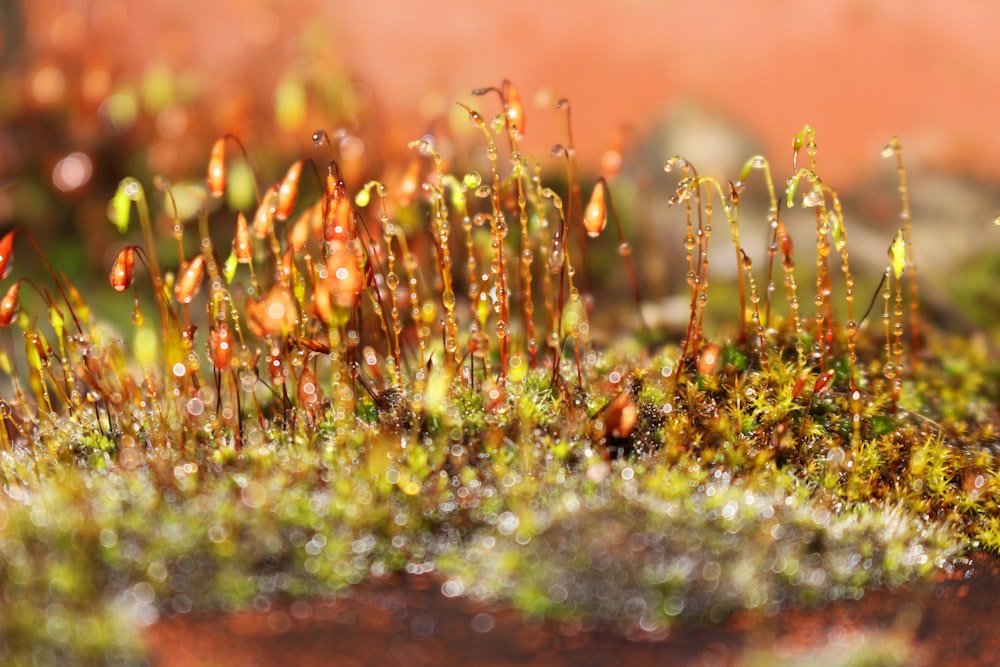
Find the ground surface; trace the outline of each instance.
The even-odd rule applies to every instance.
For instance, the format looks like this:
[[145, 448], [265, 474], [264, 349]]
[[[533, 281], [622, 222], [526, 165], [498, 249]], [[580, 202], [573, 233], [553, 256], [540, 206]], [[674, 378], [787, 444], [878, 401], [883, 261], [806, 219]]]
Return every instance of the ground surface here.
[[971, 667], [995, 665], [1000, 652], [1000, 636], [994, 627], [1000, 615], [1000, 566], [993, 558], [977, 557], [971, 567], [962, 567], [934, 582], [896, 591], [874, 590], [858, 601], [843, 602], [812, 610], [793, 610], [771, 617], [755, 614], [737, 614], [718, 627], [677, 627], [665, 635], [626, 637], [600, 629], [527, 621], [508, 609], [445, 598], [432, 577], [411, 578], [357, 588], [334, 600], [276, 606], [268, 611], [225, 616], [189, 615], [164, 619], [146, 631], [146, 641], [155, 667], [237, 666], [250, 667], [284, 664], [305, 667], [328, 665], [350, 667], [375, 664], [417, 666], [481, 665], [493, 667], [627, 664], [631, 667], [658, 665], [748, 666], [753, 665], [895, 665]]

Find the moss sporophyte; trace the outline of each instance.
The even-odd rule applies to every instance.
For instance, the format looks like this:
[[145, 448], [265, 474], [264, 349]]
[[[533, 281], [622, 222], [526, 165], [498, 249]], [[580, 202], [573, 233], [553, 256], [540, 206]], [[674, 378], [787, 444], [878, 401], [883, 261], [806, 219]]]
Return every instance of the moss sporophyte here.
[[[867, 588], [925, 576], [970, 549], [1000, 551], [996, 360], [985, 342], [950, 339], [921, 322], [906, 179], [899, 140], [885, 148], [898, 170], [902, 225], [886, 242], [887, 267], [865, 313], [856, 305], [844, 212], [836, 191], [820, 177], [814, 131], [808, 127], [794, 136], [791, 175], [779, 197], [769, 160], [754, 155], [728, 184], [701, 174], [684, 157], [670, 157], [672, 223], [685, 227], [686, 327], [681, 338], [646, 325], [628, 237], [637, 230], [615, 208], [614, 192], [626, 178], [611, 168], [589, 188], [575, 162], [568, 101], [561, 101], [568, 137], [555, 148], [566, 182], [547, 186], [541, 161], [518, 150], [526, 123], [518, 90], [507, 82], [475, 92], [495, 115], [462, 103], [468, 121], [481, 132], [486, 161], [451, 153], [431, 135], [412, 142], [409, 163], [355, 188], [344, 181], [330, 137], [317, 131], [315, 155], [295, 162], [269, 189], [256, 187], [256, 210], [233, 211], [220, 204], [245, 153], [235, 136], [214, 143], [193, 235], [167, 180], [155, 183], [163, 213], [154, 218], [143, 183], [126, 177], [108, 208], [123, 237], [109, 276], [112, 290], [132, 294], [132, 334], [122, 335], [91, 309], [72, 282], [49, 266], [48, 283], [18, 278], [0, 303], [6, 393], [0, 401], [0, 655], [12, 664], [139, 659], [135, 628], [165, 613], [239, 608], [263, 597], [315, 597], [390, 572], [435, 572], [454, 592], [506, 600], [529, 613], [594, 619], [624, 628], [659, 628], [680, 618], [720, 619], [728, 612], [858, 596]], [[710, 330], [709, 241], [720, 209], [730, 236], [736, 281], [731, 330]], [[595, 325], [603, 305], [590, 286], [606, 242], [604, 279], [621, 282], [634, 298], [610, 344]], [[800, 205], [815, 219], [815, 259], [802, 274], [792, 245], [802, 221], [785, 222]], [[7, 277], [21, 239], [45, 260], [44, 247], [19, 227], [0, 238], [0, 273]], [[741, 240], [741, 226], [762, 219], [768, 239], [765, 261], [756, 267]], [[761, 186], [769, 207], [742, 222], [741, 200]]]

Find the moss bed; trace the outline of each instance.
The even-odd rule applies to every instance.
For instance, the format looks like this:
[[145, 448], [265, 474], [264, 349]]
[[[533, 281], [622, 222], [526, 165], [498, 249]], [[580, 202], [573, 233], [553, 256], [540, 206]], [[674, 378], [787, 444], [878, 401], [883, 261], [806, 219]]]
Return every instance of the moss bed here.
[[[256, 184], [226, 182], [241, 161], [226, 152], [231, 136], [212, 147], [207, 182], [158, 186], [159, 212], [151, 213], [142, 184], [125, 178], [109, 209], [126, 235], [136, 214], [143, 238], [123, 246], [109, 278], [115, 291], [135, 291], [134, 331], [126, 335], [93, 312], [65, 275], [16, 281], [0, 306], [9, 389], [0, 404], [0, 659], [6, 664], [144, 664], [139, 630], [165, 614], [248, 609], [269, 600], [316, 599], [388, 573], [436, 573], [445, 595], [504, 601], [530, 616], [585, 620], [628, 633], [653, 632], [677, 622], [717, 622], [737, 610], [773, 610], [861, 596], [866, 589], [923, 579], [971, 550], [1000, 551], [996, 354], [988, 334], [957, 341], [920, 321], [901, 153], [895, 140], [886, 155], [898, 157], [904, 215], [868, 318], [856, 303], [838, 195], [817, 176], [815, 143], [809, 127], [793, 138], [798, 161], [784, 195], [816, 213], [816, 259], [797, 267], [766, 159], [752, 156], [737, 181], [721, 186], [678, 157], [666, 164], [681, 176], [670, 203], [688, 237], [680, 254], [688, 264], [688, 327], [678, 335], [647, 328], [599, 333], [591, 325], [603, 307], [579, 286], [588, 272], [580, 229], [598, 237], [605, 224], [619, 222], [610, 197], [625, 177], [605, 173], [585, 206], [571, 145], [556, 147], [567, 168], [562, 187], [546, 187], [538, 161], [516, 151], [523, 114], [515, 87], [506, 82], [479, 101], [500, 108], [492, 119], [465, 107], [485, 141], [469, 155], [441, 155], [431, 137], [414, 143], [414, 159], [394, 182], [347, 186], [317, 133], [318, 158], [298, 162], [272, 188], [241, 204], [233, 190], [252, 192]], [[705, 331], [713, 205], [717, 230], [731, 235], [739, 279], [730, 330]], [[755, 172], [766, 171], [771, 243], [767, 262], [754, 268], [739, 242], [739, 198]], [[631, 270], [628, 215], [603, 260], [626, 286]], [[0, 261], [9, 272], [15, 240], [31, 235], [18, 228], [0, 239]], [[610, 310], [619, 322], [637, 318], [639, 304]], [[218, 203], [225, 194], [246, 216]], [[183, 225], [197, 221], [197, 241]], [[847, 287], [830, 288], [840, 272]]]

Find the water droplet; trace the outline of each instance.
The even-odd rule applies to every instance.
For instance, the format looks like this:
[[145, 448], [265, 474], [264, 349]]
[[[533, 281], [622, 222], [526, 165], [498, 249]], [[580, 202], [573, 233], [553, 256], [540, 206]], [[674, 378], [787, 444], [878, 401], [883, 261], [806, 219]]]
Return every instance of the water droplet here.
[[564, 261], [564, 254], [561, 242], [556, 242], [554, 239], [548, 258], [548, 265], [550, 273], [557, 273], [561, 271]]
[[688, 166], [687, 161], [683, 158], [679, 156], [672, 156], [664, 165], [664, 171], [668, 173], [672, 171], [674, 167], [680, 167], [682, 168]]
[[482, 184], [482, 177], [477, 171], [470, 171], [465, 174], [463, 181], [466, 188], [474, 190]]
[[823, 199], [821, 191], [817, 189], [812, 189], [803, 194], [802, 202], [802, 206], [808, 208], [819, 206], [822, 202]]

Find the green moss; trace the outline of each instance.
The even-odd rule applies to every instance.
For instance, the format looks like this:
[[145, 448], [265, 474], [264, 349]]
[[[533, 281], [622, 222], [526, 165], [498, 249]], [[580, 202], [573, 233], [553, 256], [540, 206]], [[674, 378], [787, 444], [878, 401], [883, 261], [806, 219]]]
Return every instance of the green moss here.
[[[145, 195], [135, 179], [123, 181], [117, 218], [126, 227], [135, 202], [153, 276], [160, 340], [140, 365], [125, 358], [125, 343], [111, 340], [70, 284], [51, 272], [60, 301], [45, 292], [49, 321], [44, 333], [25, 315], [26, 359], [5, 350], [0, 363], [19, 383], [0, 405], [0, 659], [11, 664], [140, 663], [135, 630], [162, 614], [246, 608], [260, 599], [317, 597], [389, 572], [437, 572], [452, 592], [508, 601], [526, 613], [651, 630], [682, 620], [714, 621], [737, 609], [767, 610], [859, 596], [870, 586], [905, 584], [973, 548], [1000, 551], [996, 357], [984, 337], [958, 341], [922, 330], [919, 348], [905, 310], [915, 294], [906, 226], [893, 241], [893, 270], [886, 273], [884, 332], [858, 332], [853, 302], [832, 303], [828, 257], [834, 250], [850, 279], [839, 199], [816, 175], [812, 129], [796, 136], [813, 166], [793, 178], [817, 216], [816, 271], [794, 291], [794, 268], [765, 159], [754, 156], [743, 172], [767, 168], [776, 256], [788, 281], [787, 301], [753, 287], [768, 278], [741, 259], [732, 330], [709, 331], [706, 261], [714, 198], [740, 257], [737, 183], [727, 192], [678, 157], [667, 164], [683, 172], [673, 200], [689, 234], [690, 324], [680, 342], [651, 331], [593, 332], [589, 298], [579, 288], [589, 270], [574, 232], [583, 208], [570, 150], [564, 198], [533, 175], [503, 114], [489, 125], [474, 113], [493, 159], [506, 141], [513, 165], [507, 173], [491, 158], [491, 173], [472, 192], [426, 140], [416, 144], [422, 187], [395, 199], [375, 180], [364, 189], [367, 218], [332, 164], [319, 200], [284, 209], [278, 193], [298, 188], [286, 177], [264, 198], [244, 260], [257, 272], [233, 286], [218, 275], [220, 241], [209, 235], [208, 214], [200, 216], [197, 252], [210, 285], [201, 297], [202, 276], [181, 271], [176, 286], [161, 292]], [[632, 305], [612, 311], [612, 321], [636, 320]], [[509, 104], [507, 84], [495, 91]], [[591, 341], [614, 338], [605, 350]]]

